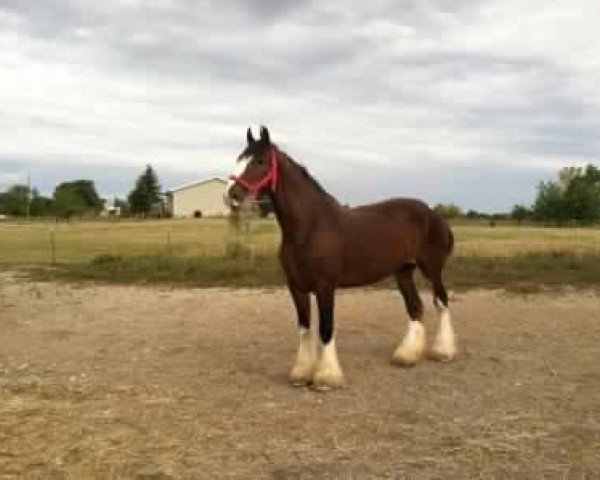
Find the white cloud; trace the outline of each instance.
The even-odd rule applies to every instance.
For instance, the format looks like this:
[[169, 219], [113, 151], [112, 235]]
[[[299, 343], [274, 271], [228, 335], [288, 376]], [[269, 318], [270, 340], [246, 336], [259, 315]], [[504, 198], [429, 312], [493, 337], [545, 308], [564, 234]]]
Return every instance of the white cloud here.
[[[488, 169], [482, 158], [506, 172], [512, 170], [519, 176], [525, 163], [545, 175], [548, 169], [575, 162], [598, 161], [600, 150], [600, 49], [600, 4], [596, 1], [536, 0], [434, 1], [310, 2], [227, 2], [200, 4], [171, 0], [152, 3], [110, 0], [98, 3], [43, 0], [28, 2], [6, 0], [0, 8], [0, 130], [0, 172], [9, 159], [23, 158], [37, 164], [53, 164], [63, 159], [89, 166], [109, 165], [140, 166], [151, 161], [157, 168], [195, 175], [210, 171], [226, 173], [242, 146], [246, 126], [266, 123], [290, 154], [322, 175], [325, 185], [352, 164], [351, 173], [336, 187], [341, 195], [356, 195], [365, 169], [378, 176], [407, 174], [409, 165], [436, 178], [436, 188], [418, 190], [427, 197], [460, 190], [464, 202], [477, 206], [490, 203], [469, 184], [448, 186], [448, 182], [438, 181], [444, 168]], [[374, 181], [365, 197], [391, 193]], [[506, 192], [506, 198], [529, 197], [533, 191]], [[511, 206], [498, 196], [495, 201], [499, 209]], [[501, 188], [524, 188], [523, 183], [515, 182]]]
[[27, 182], [27, 178], [26, 174], [21, 173], [17, 172], [4, 172], [0, 171], [0, 187], [5, 188], [9, 187], [15, 184], [22, 184]]

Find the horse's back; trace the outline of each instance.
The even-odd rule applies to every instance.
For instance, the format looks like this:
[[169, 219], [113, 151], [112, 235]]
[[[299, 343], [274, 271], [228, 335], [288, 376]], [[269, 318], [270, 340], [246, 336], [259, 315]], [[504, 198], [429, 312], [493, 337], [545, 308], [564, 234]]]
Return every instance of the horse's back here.
[[399, 198], [393, 198], [378, 202], [348, 208], [350, 211], [357, 212], [381, 212], [391, 214], [396, 214], [400, 212], [422, 212], [431, 211], [430, 207], [424, 202], [419, 199], [398, 197]]
[[395, 223], [413, 227], [426, 229], [428, 223], [432, 215], [436, 213], [425, 203], [420, 200], [411, 198], [394, 198], [379, 202], [358, 206], [349, 209], [349, 215], [366, 216], [373, 216], [388, 219]]
[[393, 198], [379, 202], [358, 206], [349, 209], [350, 215], [363, 215], [384, 217], [391, 220], [400, 228], [413, 230], [420, 239], [421, 246], [429, 250], [433, 249], [445, 258], [451, 253], [454, 243], [454, 238], [447, 220], [437, 211], [431, 208], [423, 201], [412, 198]]

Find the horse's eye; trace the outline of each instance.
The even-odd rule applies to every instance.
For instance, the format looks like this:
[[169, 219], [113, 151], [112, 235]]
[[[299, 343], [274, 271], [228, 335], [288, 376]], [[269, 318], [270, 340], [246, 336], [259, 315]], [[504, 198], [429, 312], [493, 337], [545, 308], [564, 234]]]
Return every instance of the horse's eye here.
[[266, 158], [263, 156], [261, 156], [257, 158], [257, 161], [259, 165], [265, 165], [266, 163]]

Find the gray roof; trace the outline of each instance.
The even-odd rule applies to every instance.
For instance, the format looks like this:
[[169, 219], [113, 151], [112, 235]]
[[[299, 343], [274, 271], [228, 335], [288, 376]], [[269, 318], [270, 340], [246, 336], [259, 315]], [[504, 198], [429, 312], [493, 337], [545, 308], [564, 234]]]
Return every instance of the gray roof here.
[[216, 181], [222, 183], [224, 186], [226, 183], [226, 181], [218, 177], [214, 177], [209, 179], [203, 180], [198, 180], [186, 183], [176, 187], [170, 189], [165, 193], [170, 193], [186, 189], [204, 184]]

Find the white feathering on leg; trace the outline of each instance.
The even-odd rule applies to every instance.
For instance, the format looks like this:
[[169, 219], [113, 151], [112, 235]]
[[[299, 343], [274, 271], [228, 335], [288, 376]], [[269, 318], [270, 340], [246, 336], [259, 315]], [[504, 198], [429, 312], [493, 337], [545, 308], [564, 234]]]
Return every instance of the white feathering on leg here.
[[338, 360], [334, 338], [332, 338], [328, 344], [322, 346], [319, 359], [316, 370], [313, 377], [313, 387], [319, 390], [324, 390], [342, 385], [344, 380], [341, 368]]
[[317, 353], [316, 344], [310, 329], [302, 328], [299, 329], [300, 339], [299, 344], [294, 365], [291, 370], [289, 376], [292, 384], [303, 385], [310, 383], [315, 369], [317, 358]]
[[443, 361], [448, 361], [453, 359], [456, 354], [456, 345], [455, 336], [451, 320], [449, 309], [438, 299], [436, 299], [436, 305], [440, 314], [440, 322], [438, 332], [432, 347], [431, 356], [435, 359]]
[[413, 365], [422, 358], [425, 350], [426, 338], [425, 329], [421, 321], [415, 320], [408, 320], [408, 329], [401, 343], [393, 354], [392, 361], [395, 363], [402, 365]]

